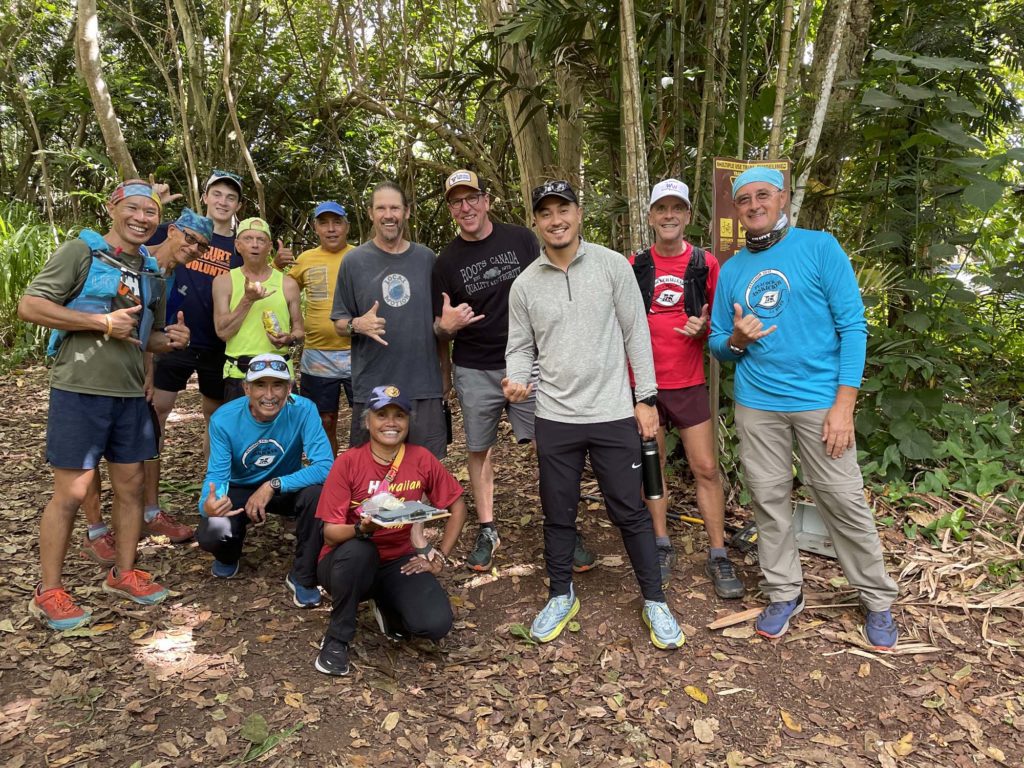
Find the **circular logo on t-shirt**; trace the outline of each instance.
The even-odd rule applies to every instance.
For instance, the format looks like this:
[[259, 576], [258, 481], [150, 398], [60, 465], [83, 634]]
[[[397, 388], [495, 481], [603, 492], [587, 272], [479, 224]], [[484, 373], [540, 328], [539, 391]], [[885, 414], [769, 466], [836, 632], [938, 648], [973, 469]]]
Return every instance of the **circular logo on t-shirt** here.
[[385, 277], [382, 282], [382, 290], [385, 302], [392, 307], [399, 307], [408, 303], [411, 297], [411, 289], [409, 281], [404, 275], [398, 274], [390, 274]]
[[241, 461], [243, 467], [263, 469], [269, 467], [284, 456], [283, 446], [276, 440], [269, 438], [261, 438], [250, 444], [243, 453]]
[[746, 304], [753, 314], [760, 318], [769, 318], [778, 316], [783, 312], [789, 300], [791, 289], [787, 277], [780, 271], [772, 269], [762, 271], [755, 275], [748, 285], [745, 296]]

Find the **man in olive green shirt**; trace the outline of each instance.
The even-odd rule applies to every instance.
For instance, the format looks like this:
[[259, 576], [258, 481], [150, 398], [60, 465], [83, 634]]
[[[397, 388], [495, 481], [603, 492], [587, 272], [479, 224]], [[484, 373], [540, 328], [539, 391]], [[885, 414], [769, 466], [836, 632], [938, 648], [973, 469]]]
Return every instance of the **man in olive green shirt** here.
[[188, 347], [189, 330], [181, 321], [165, 325], [165, 286], [156, 263], [143, 248], [160, 221], [160, 199], [148, 182], [133, 180], [118, 185], [106, 206], [113, 225], [103, 237], [90, 229], [58, 248], [31, 284], [19, 303], [19, 318], [55, 330], [52, 346], [56, 353], [51, 376], [50, 406], [47, 435], [47, 459], [54, 469], [54, 494], [42, 513], [39, 543], [42, 578], [29, 605], [30, 611], [53, 629], [68, 630], [86, 623], [92, 614], [78, 606], [62, 585], [62, 568], [76, 514], [95, 475], [100, 458], [106, 457], [114, 495], [114, 520], [118, 534], [116, 559], [102, 586], [104, 590], [147, 606], [162, 601], [169, 593], [146, 573], [135, 569], [135, 556], [142, 523], [143, 461], [155, 454], [155, 434], [144, 395], [143, 350], [161, 352]]

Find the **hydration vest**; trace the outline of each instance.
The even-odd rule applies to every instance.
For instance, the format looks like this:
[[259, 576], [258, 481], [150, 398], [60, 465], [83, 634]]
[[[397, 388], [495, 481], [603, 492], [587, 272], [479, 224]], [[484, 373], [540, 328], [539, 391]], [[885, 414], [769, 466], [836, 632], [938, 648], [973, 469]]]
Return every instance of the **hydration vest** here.
[[[693, 245], [690, 258], [683, 278], [684, 288], [684, 310], [688, 316], [697, 317], [701, 315], [703, 307], [707, 302], [707, 278], [709, 272], [705, 257], [705, 250]], [[655, 285], [655, 266], [650, 248], [645, 248], [635, 255], [632, 266], [642, 295], [646, 313], [651, 310]]]
[[[86, 279], [79, 293], [64, 305], [68, 308], [91, 314], [107, 314], [113, 311], [113, 300], [122, 295], [132, 282], [138, 287], [139, 295], [134, 297], [144, 307], [139, 316], [137, 335], [144, 351], [154, 324], [155, 312], [165, 288], [165, 282], [157, 262], [144, 247], [139, 248], [143, 261], [141, 270], [137, 271], [120, 261], [111, 247], [100, 234], [90, 229], [84, 229], [78, 237], [89, 247], [92, 259]], [[47, 356], [56, 356], [69, 331], [56, 329], [51, 332], [47, 349]]]

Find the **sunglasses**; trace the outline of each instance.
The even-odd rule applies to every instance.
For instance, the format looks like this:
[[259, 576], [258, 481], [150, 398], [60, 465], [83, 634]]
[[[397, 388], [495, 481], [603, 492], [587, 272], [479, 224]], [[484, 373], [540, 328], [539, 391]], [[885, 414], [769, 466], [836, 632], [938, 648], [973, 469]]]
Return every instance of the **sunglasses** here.
[[251, 372], [259, 372], [269, 368], [274, 371], [281, 372], [289, 372], [287, 362], [276, 360], [260, 360], [249, 363], [248, 370]]
[[211, 178], [229, 178], [241, 184], [243, 180], [240, 175], [230, 172], [218, 169], [214, 169], [211, 173]]
[[187, 231], [176, 226], [175, 228], [181, 232], [187, 245], [192, 246], [196, 246], [197, 250], [200, 254], [206, 253], [210, 247], [210, 243], [200, 240]]

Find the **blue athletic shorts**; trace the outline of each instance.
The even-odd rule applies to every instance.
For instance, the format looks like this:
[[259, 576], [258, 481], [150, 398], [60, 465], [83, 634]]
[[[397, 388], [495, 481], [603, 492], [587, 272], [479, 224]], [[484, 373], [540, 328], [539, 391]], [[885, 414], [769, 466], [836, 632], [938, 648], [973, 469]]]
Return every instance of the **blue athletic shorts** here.
[[95, 469], [102, 456], [109, 462], [128, 464], [146, 461], [157, 455], [156, 433], [149, 405], [144, 397], [116, 397], [86, 394], [50, 389], [46, 459], [54, 468], [73, 469]]

